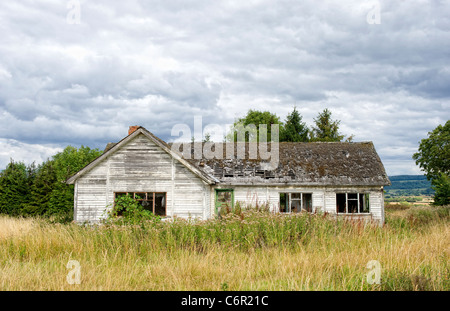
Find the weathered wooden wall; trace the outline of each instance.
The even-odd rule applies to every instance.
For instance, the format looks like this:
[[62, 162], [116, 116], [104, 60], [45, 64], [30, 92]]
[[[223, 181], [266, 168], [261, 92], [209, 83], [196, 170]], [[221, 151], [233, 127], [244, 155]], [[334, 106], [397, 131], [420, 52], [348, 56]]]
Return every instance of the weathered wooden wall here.
[[215, 216], [215, 188], [234, 188], [234, 200], [254, 205], [257, 201], [260, 205], [268, 202], [272, 211], [279, 211], [279, 193], [284, 192], [299, 192], [312, 193], [312, 199], [313, 211], [321, 211], [336, 214], [336, 192], [370, 192], [370, 217], [384, 224], [384, 202], [383, 191], [381, 187], [349, 187], [305, 186], [255, 185], [249, 186], [223, 185], [209, 186], [200, 178], [144, 135], [140, 134], [106, 158], [100, 163], [75, 181], [75, 221], [80, 222], [98, 222], [113, 207], [114, 192], [167, 192], [166, 211], [168, 216], [195, 217], [206, 219]]
[[[238, 201], [251, 205], [269, 203], [270, 211], [279, 211], [279, 194], [285, 192], [297, 192], [312, 193], [312, 205], [313, 211], [327, 212], [331, 214], [336, 214], [336, 193], [341, 192], [369, 193], [370, 213], [369, 217], [374, 220], [384, 223], [384, 200], [383, 193], [380, 187], [316, 187], [284, 186], [240, 186], [225, 185], [211, 188], [221, 188], [234, 189], [234, 194], [235, 202]], [[210, 209], [210, 213], [214, 214], [214, 202], [211, 202]]]
[[76, 181], [75, 194], [75, 221], [80, 222], [97, 222], [113, 207], [114, 192], [167, 192], [166, 212], [168, 216], [186, 217], [190, 216], [204, 219], [209, 217], [207, 205], [210, 206], [209, 189], [201, 179], [142, 134], [141, 134], [112, 154]]

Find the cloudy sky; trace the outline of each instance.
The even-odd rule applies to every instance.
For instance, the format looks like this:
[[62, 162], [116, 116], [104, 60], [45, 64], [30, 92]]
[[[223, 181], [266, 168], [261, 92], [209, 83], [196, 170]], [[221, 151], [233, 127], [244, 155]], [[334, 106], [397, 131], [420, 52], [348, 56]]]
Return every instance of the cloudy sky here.
[[163, 139], [172, 141], [171, 131], [175, 124], [186, 124], [193, 127], [194, 116], [202, 116], [202, 124], [230, 124], [250, 109], [267, 110], [277, 114], [283, 120], [295, 105], [309, 126], [319, 112], [326, 108], [331, 109], [333, 119], [341, 120], [341, 133], [347, 135], [355, 134], [354, 141], [373, 141], [389, 175], [421, 173], [410, 157], [417, 150], [418, 142], [437, 126], [450, 118], [450, 1], [339, 1], [257, 0], [235, 1], [169, 0], [151, 1], [51, 0], [31, 1], [0, 1], [0, 168], [4, 168], [10, 160], [40, 163], [68, 145], [100, 148], [127, 135], [128, 125], [141, 125]]

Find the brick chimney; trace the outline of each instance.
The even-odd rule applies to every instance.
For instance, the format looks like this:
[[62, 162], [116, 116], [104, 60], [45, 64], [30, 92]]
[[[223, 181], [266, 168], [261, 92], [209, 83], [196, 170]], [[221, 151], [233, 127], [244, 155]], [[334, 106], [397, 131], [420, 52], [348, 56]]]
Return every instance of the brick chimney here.
[[134, 132], [141, 127], [139, 126], [130, 126], [129, 128], [128, 135], [132, 134]]

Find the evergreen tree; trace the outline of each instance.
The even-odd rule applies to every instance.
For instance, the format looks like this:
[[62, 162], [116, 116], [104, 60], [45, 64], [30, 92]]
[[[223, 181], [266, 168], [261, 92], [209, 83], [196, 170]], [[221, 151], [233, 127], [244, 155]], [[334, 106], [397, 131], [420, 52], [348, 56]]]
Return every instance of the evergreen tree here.
[[23, 213], [24, 206], [30, 203], [31, 197], [30, 184], [32, 184], [32, 180], [35, 172], [34, 164], [28, 167], [22, 162], [14, 162], [12, 159], [4, 171], [0, 173], [0, 213], [3, 213], [16, 216], [24, 214]]
[[326, 107], [318, 116], [314, 121], [316, 126], [312, 128], [311, 135], [311, 141], [339, 142], [345, 137], [339, 133], [339, 126], [340, 120], [333, 121], [331, 118], [331, 112]]
[[54, 167], [54, 161], [48, 160], [38, 166], [35, 178], [33, 183], [31, 187], [31, 201], [24, 212], [30, 215], [47, 215], [49, 208], [49, 203], [50, 199], [56, 180], [56, 173]]
[[211, 142], [211, 134], [209, 133], [205, 133], [204, 137], [203, 142]]
[[287, 115], [280, 141], [291, 142], [305, 142], [309, 141], [308, 135], [309, 131], [306, 123], [302, 122], [302, 117], [295, 107], [294, 107], [293, 111]]

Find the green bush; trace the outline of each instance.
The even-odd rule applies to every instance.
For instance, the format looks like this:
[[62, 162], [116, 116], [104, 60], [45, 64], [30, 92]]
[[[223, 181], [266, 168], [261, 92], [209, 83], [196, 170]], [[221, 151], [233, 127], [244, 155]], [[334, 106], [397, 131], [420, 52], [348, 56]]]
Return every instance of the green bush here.
[[128, 193], [127, 195], [116, 198], [114, 207], [111, 211], [109, 219], [118, 222], [126, 224], [138, 224], [144, 221], [150, 220], [155, 221], [159, 221], [161, 220], [160, 216], [155, 215], [151, 212], [143, 208], [136, 199], [133, 199]]

